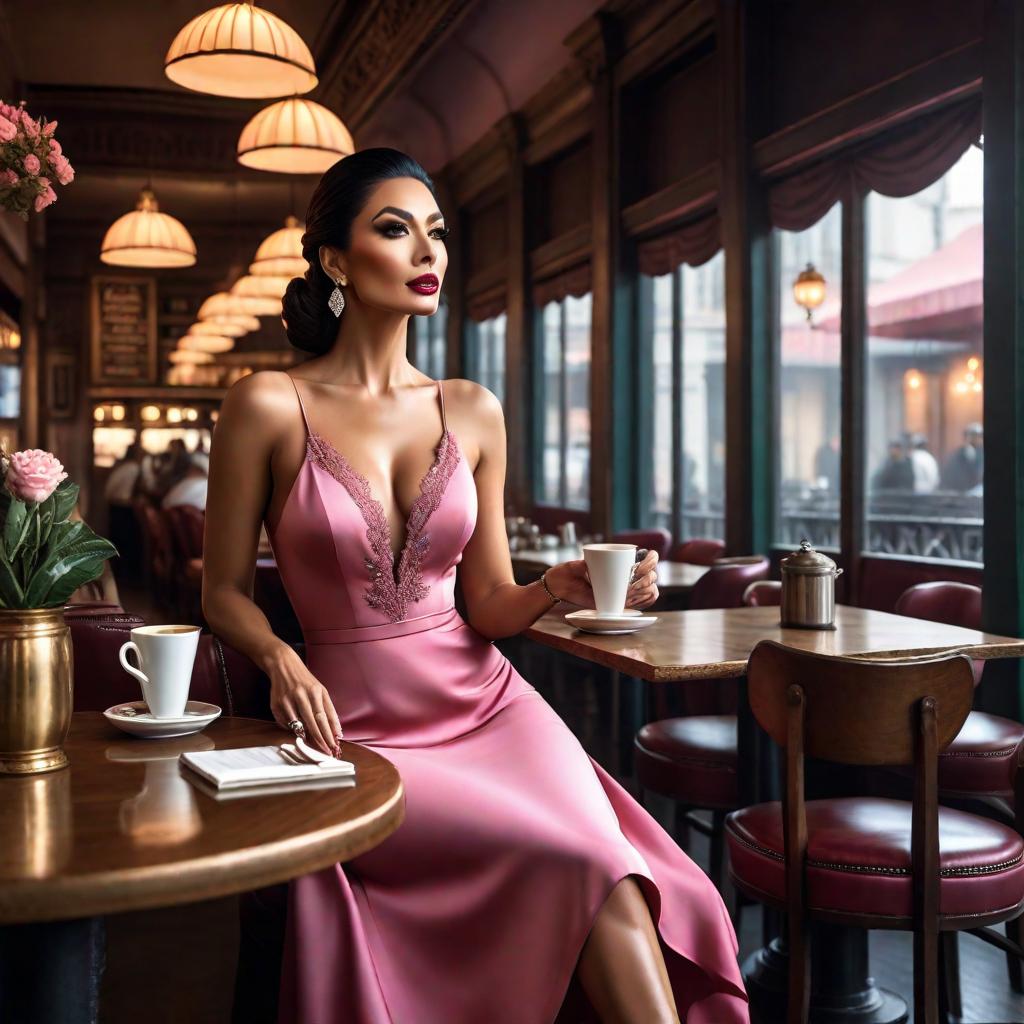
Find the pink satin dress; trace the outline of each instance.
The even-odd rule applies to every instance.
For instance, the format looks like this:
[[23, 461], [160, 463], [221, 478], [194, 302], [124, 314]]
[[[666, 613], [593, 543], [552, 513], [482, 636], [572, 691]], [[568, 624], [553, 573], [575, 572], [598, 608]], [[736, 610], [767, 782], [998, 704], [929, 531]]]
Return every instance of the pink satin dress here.
[[657, 926], [680, 1016], [690, 1024], [726, 1024], [749, 1020], [733, 929], [717, 890], [650, 815], [590, 757], [556, 713], [491, 642], [466, 623], [454, 607], [456, 571], [479, 509], [474, 476], [444, 418], [443, 391], [438, 385], [443, 435], [407, 520], [407, 537], [395, 565], [387, 516], [365, 480], [330, 442], [311, 428], [296, 385], [307, 434], [306, 458], [276, 523], [266, 523], [278, 566], [304, 633], [309, 668], [331, 694], [347, 740], [367, 745], [395, 763], [405, 786], [406, 819], [388, 839], [356, 859], [291, 881], [279, 1013], [280, 1024], [546, 1024], [597, 1019], [573, 974], [595, 917], [613, 888], [624, 876], [636, 876]]

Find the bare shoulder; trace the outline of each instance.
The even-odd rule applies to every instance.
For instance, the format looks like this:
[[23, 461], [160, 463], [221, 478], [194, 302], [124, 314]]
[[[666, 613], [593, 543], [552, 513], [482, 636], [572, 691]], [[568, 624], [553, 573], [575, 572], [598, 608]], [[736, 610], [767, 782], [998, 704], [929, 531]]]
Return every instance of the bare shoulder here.
[[239, 379], [227, 391], [221, 406], [217, 425], [218, 429], [243, 432], [249, 437], [274, 444], [288, 427], [294, 423], [298, 414], [296, 392], [288, 374], [282, 371], [261, 370]]
[[455, 409], [459, 417], [488, 426], [497, 426], [503, 423], [504, 418], [502, 405], [495, 394], [480, 383], [468, 379], [456, 378], [443, 381], [444, 392], [449, 408]]

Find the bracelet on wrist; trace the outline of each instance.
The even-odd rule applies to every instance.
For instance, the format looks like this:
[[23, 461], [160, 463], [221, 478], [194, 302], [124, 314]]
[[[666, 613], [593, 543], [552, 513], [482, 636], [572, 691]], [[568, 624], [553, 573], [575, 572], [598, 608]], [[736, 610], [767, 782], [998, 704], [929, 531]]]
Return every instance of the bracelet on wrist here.
[[550, 590], [546, 582], [546, 575], [548, 570], [546, 569], [540, 578], [541, 584], [546, 593], [553, 603], [559, 603], [562, 599], [553, 594]]

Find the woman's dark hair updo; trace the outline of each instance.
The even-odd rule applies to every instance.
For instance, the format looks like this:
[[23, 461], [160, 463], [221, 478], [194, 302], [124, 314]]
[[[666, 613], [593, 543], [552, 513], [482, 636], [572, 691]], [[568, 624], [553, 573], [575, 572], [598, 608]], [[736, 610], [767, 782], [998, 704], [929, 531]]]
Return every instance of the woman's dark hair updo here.
[[321, 267], [319, 252], [321, 245], [330, 245], [343, 250], [349, 248], [352, 223], [379, 184], [391, 178], [412, 177], [420, 181], [436, 196], [433, 181], [421, 165], [408, 155], [392, 148], [378, 147], [358, 151], [337, 161], [321, 177], [308, 205], [302, 242], [302, 254], [309, 264], [304, 276], [290, 280], [283, 298], [283, 314], [290, 343], [298, 349], [320, 355], [330, 349], [337, 335], [338, 320], [328, 308], [328, 298], [336, 285]]

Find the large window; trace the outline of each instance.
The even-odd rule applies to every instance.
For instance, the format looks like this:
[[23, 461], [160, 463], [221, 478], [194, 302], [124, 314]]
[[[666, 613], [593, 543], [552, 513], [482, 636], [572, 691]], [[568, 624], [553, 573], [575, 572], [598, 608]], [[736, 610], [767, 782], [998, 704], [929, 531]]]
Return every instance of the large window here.
[[506, 314], [503, 312], [480, 322], [470, 321], [467, 333], [467, 347], [466, 354], [467, 372], [470, 377], [490, 389], [504, 404]]
[[413, 345], [412, 362], [422, 372], [435, 379], [444, 379], [446, 358], [447, 302], [442, 294], [436, 313], [430, 316], [413, 316]]
[[866, 425], [865, 469], [868, 512], [864, 543], [868, 551], [946, 559], [982, 560], [983, 377], [982, 258], [983, 159], [981, 150], [972, 145], [952, 168], [929, 188], [905, 198], [890, 198], [871, 192], [866, 201], [868, 251]]
[[652, 368], [651, 404], [643, 403], [651, 417], [651, 444], [644, 449], [649, 461], [642, 478], [646, 494], [646, 525], [663, 526], [677, 539], [724, 535], [725, 442], [725, 373], [724, 254], [720, 253], [697, 269], [684, 264], [669, 274], [641, 278], [643, 344]]
[[[818, 223], [801, 232], [775, 231], [779, 318], [777, 378], [776, 479], [775, 542], [787, 547], [798, 544], [805, 536], [818, 547], [839, 548], [841, 394], [840, 390], [841, 238], [841, 206], [837, 203]], [[809, 262], [826, 280], [826, 299], [809, 320], [794, 298], [793, 283]]]
[[541, 311], [538, 343], [541, 368], [539, 395], [539, 439], [540, 464], [535, 497], [538, 503], [568, 508], [589, 509], [590, 438], [591, 297], [589, 293], [578, 298], [570, 296], [562, 300], [546, 304]]

